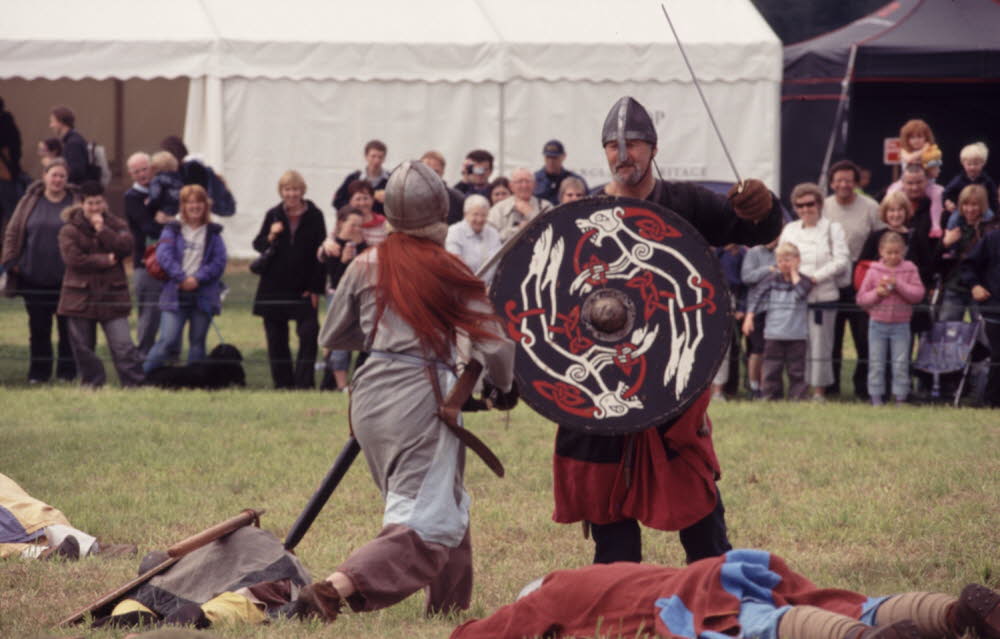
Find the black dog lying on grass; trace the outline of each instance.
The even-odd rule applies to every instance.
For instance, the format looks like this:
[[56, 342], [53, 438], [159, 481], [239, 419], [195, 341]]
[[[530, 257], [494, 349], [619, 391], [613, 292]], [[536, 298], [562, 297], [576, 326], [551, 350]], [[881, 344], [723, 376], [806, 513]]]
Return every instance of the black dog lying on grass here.
[[245, 386], [245, 373], [241, 363], [243, 359], [241, 353], [235, 346], [228, 344], [219, 344], [208, 355], [206, 359], [183, 366], [163, 366], [152, 371], [146, 375], [145, 385], [170, 389], [199, 389], [214, 390], [234, 385]]

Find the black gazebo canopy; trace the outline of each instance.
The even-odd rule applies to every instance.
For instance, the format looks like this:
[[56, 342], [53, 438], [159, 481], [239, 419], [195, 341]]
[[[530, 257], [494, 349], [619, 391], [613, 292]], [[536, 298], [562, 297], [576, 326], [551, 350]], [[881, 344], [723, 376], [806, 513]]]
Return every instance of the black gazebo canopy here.
[[993, 151], [986, 171], [1000, 164], [1000, 0], [895, 0], [869, 15], [827, 34], [785, 47], [782, 98], [782, 192], [787, 195], [795, 184], [805, 181], [819, 181], [829, 148], [829, 161], [848, 158], [872, 171], [872, 193], [889, 184], [893, 170], [882, 161], [883, 139], [897, 136], [901, 125], [911, 117], [928, 121], [942, 150], [944, 164], [939, 182], [945, 182], [961, 169], [958, 158], [962, 145], [983, 140]]

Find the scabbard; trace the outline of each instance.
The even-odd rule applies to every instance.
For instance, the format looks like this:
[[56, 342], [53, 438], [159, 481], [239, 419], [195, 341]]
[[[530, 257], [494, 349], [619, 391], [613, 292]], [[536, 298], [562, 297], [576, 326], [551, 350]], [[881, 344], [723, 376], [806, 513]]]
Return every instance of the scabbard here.
[[478, 455], [487, 466], [492, 471], [499, 477], [504, 477], [505, 470], [500, 460], [485, 443], [474, 434], [456, 423], [452, 423], [442, 415], [442, 419], [454, 435], [466, 446]]
[[446, 398], [442, 400], [437, 378], [432, 368], [426, 369], [439, 402], [438, 415], [456, 437], [467, 447], [477, 454], [487, 466], [499, 477], [504, 477], [505, 470], [500, 460], [485, 443], [474, 434], [460, 425], [458, 421], [462, 406], [471, 394], [484, 366], [477, 360], [471, 359]]
[[470, 359], [463, 372], [459, 377], [446, 398], [440, 403], [439, 414], [447, 423], [457, 425], [462, 406], [471, 395], [478, 379], [483, 369], [483, 365], [478, 360]]

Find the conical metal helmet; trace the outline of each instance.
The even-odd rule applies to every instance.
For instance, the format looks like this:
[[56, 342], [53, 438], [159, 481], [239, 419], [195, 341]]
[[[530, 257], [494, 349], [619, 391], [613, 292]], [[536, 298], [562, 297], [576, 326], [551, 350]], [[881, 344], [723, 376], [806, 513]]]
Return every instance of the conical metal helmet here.
[[405, 161], [393, 171], [387, 183], [385, 191], [384, 210], [389, 223], [396, 229], [402, 231], [418, 229], [437, 223], [442, 223], [446, 221], [449, 208], [449, 198], [446, 186], [440, 177], [431, 169], [419, 161]]
[[621, 156], [625, 157], [626, 139], [636, 139], [644, 141], [656, 146], [658, 138], [654, 124], [647, 111], [640, 103], [630, 96], [623, 96], [613, 106], [606, 117], [602, 130], [602, 147], [610, 142], [617, 142]]

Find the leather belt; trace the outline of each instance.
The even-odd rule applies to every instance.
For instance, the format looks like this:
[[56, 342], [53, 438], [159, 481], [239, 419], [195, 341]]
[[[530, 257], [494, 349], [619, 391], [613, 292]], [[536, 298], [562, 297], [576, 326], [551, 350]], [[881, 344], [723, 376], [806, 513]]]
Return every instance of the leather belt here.
[[483, 368], [482, 364], [476, 360], [470, 360], [447, 397], [443, 398], [435, 367], [431, 364], [426, 365], [424, 369], [429, 379], [439, 406], [438, 416], [455, 436], [467, 447], [477, 454], [484, 463], [499, 477], [503, 477], [505, 473], [504, 467], [499, 459], [486, 444], [470, 431], [461, 426], [458, 421], [462, 406], [467, 398], [472, 394], [476, 382]]

